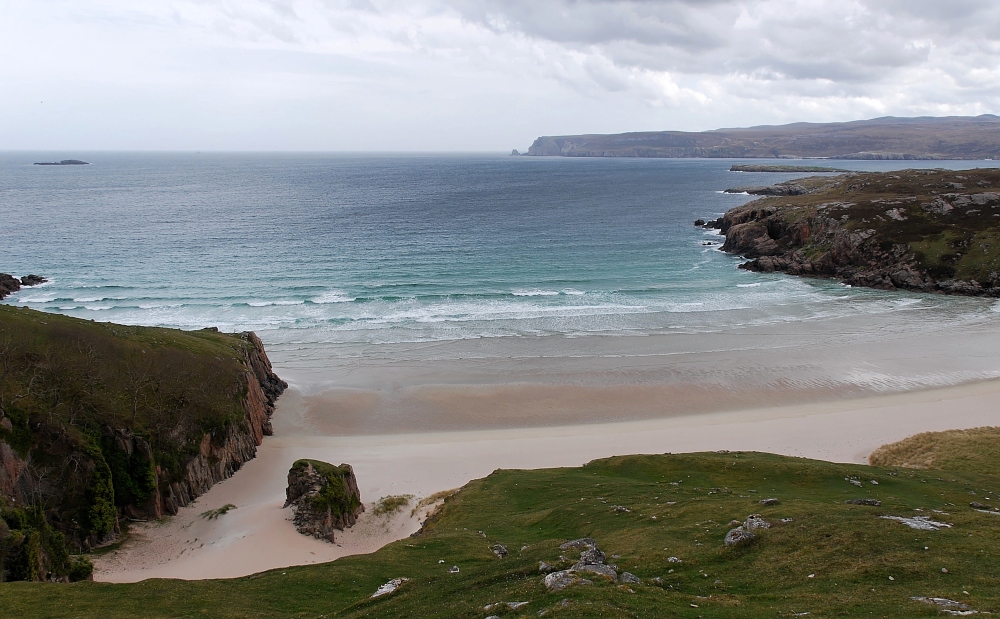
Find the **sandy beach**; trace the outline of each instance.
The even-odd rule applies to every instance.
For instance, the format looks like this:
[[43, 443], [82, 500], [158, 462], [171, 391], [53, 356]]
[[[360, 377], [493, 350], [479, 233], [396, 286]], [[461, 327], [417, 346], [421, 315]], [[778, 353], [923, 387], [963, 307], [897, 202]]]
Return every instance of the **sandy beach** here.
[[[866, 397], [843, 398], [781, 406], [735, 406], [728, 410], [613, 423], [565, 424], [540, 427], [384, 434], [343, 434], [343, 428], [324, 427], [322, 412], [337, 404], [331, 394], [305, 397], [294, 388], [280, 398], [274, 418], [275, 436], [266, 438], [256, 458], [230, 479], [218, 484], [176, 516], [157, 523], [135, 525], [132, 537], [123, 546], [97, 559], [95, 581], [132, 582], [150, 578], [192, 579], [234, 577], [273, 568], [328, 561], [347, 555], [369, 552], [418, 530], [426, 511], [411, 514], [409, 508], [389, 519], [376, 517], [368, 510], [354, 527], [338, 535], [336, 545], [299, 535], [291, 524], [291, 510], [282, 508], [288, 467], [299, 457], [353, 465], [365, 504], [387, 495], [409, 494], [419, 498], [459, 486], [499, 468], [575, 467], [593, 459], [620, 454], [720, 450], [751, 450], [843, 462], [863, 463], [874, 448], [919, 432], [1000, 424], [1000, 381], [993, 380], [944, 388]], [[212, 521], [201, 513], [231, 503], [238, 508]], [[670, 397], [651, 388], [642, 398]], [[569, 399], [587, 399], [586, 392], [575, 392]]]

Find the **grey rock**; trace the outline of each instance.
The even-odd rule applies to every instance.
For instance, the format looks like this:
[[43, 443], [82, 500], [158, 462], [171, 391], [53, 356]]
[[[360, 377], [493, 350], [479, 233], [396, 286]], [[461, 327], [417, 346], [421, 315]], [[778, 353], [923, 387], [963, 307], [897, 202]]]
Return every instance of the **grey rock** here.
[[764, 506], [772, 506], [780, 504], [780, 500], [776, 498], [767, 498], [760, 501], [759, 503]]
[[628, 584], [641, 584], [641, 579], [633, 574], [627, 572], [623, 572], [620, 576], [620, 582]]
[[597, 548], [593, 548], [591, 549], [585, 550], [581, 553], [579, 561], [580, 564], [588, 565], [603, 564], [606, 559], [606, 556], [604, 552]]
[[592, 581], [581, 578], [568, 570], [562, 570], [545, 575], [543, 583], [549, 592], [559, 591], [574, 585], [587, 585], [592, 584]]
[[724, 540], [724, 545], [728, 547], [738, 547], [747, 545], [754, 541], [756, 538], [755, 534], [745, 529], [741, 526], [733, 529], [728, 532]]
[[845, 504], [861, 505], [874, 506], [876, 507], [881, 506], [881, 501], [879, 500], [867, 498], [863, 498], [861, 499], [851, 499], [845, 500]]
[[500, 559], [506, 558], [509, 554], [508, 548], [502, 544], [495, 544], [490, 547], [491, 551]]
[[760, 529], [767, 529], [771, 526], [769, 522], [765, 520], [758, 514], [752, 514], [747, 517], [742, 527], [748, 531], [752, 531]]
[[566, 542], [559, 546], [559, 550], [585, 550], [598, 548], [596, 541], [592, 538], [581, 538]]
[[542, 573], [550, 573], [555, 570], [555, 566], [545, 561], [539, 561], [539, 565], [538, 570]]

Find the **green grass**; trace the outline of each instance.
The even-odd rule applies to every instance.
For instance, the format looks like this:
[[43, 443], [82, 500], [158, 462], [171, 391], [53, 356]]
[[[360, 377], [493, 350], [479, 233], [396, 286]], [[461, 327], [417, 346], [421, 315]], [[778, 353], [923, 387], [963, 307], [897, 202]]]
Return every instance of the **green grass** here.
[[[577, 468], [526, 471], [502, 470], [469, 484], [448, 499], [419, 536], [398, 541], [373, 554], [349, 557], [328, 564], [280, 569], [239, 579], [191, 582], [154, 580], [131, 585], [12, 583], [0, 586], [0, 608], [4, 616], [31, 617], [465, 617], [481, 619], [488, 615], [566, 617], [775, 617], [807, 612], [813, 617], [937, 617], [939, 609], [909, 599], [914, 596], [939, 596], [961, 601], [980, 611], [1000, 612], [1000, 518], [968, 507], [970, 500], [1000, 493], [1000, 479], [992, 475], [846, 465], [756, 453], [703, 453], [699, 454], [615, 457]], [[622, 587], [606, 581], [547, 594], [537, 570], [538, 561], [558, 562], [560, 542], [584, 536], [594, 537], [614, 564], [643, 578], [644, 584]], [[757, 512], [775, 524], [747, 548], [728, 550], [721, 544], [731, 520], [743, 518]], [[883, 514], [908, 516], [924, 514], [955, 525], [938, 531], [920, 531], [877, 517]], [[396, 593], [374, 600], [369, 597], [384, 582], [399, 577], [412, 579]], [[529, 601], [517, 611], [482, 609], [487, 603]], [[846, 504], [850, 498], [878, 498], [881, 508]], [[506, 559], [496, 559], [489, 547], [498, 542], [512, 550]], [[763, 507], [758, 501], [771, 496], [780, 499], [780, 505]], [[844, 478], [861, 479], [863, 487], [855, 487]], [[453, 564], [460, 567], [459, 574], [446, 573]], [[650, 583], [653, 577], [663, 578], [663, 586]]]
[[881, 447], [870, 455], [870, 462], [875, 465], [927, 469], [937, 469], [972, 472], [987, 475], [1000, 476], [1000, 427], [982, 427], [972, 429], [922, 433], [892, 444]]

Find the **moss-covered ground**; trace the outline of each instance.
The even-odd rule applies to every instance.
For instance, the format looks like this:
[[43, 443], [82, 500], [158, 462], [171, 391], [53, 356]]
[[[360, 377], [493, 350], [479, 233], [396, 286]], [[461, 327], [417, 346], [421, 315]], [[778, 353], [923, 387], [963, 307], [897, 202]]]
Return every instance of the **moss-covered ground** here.
[[[703, 453], [615, 457], [577, 468], [524, 471], [502, 470], [470, 483], [449, 498], [420, 535], [396, 542], [370, 555], [350, 557], [326, 564], [275, 570], [238, 579], [192, 582], [157, 580], [125, 585], [86, 582], [73, 584], [13, 583], [0, 586], [0, 615], [12, 617], [313, 617], [650, 617], [766, 617], [807, 615], [811, 617], [939, 617], [940, 609], [911, 597], [946, 597], [983, 612], [1000, 612], [1000, 516], [970, 508], [969, 501], [999, 500], [1000, 478], [982, 473], [847, 465], [755, 453]], [[594, 537], [613, 564], [642, 578], [644, 583], [625, 586], [602, 580], [549, 593], [542, 584], [538, 561], [559, 562], [559, 543], [584, 536]], [[750, 546], [733, 551], [722, 542], [732, 520], [741, 520], [755, 512], [774, 524]], [[952, 526], [932, 531], [914, 529], [879, 516], [924, 516]], [[397, 592], [374, 599], [370, 597], [382, 583], [400, 577], [410, 579]], [[489, 549], [495, 542], [507, 545], [511, 556], [499, 560]], [[881, 507], [844, 504], [855, 497], [882, 500]], [[483, 607], [497, 602], [529, 602], [518, 609]], [[781, 503], [764, 507], [759, 501], [774, 497]]]

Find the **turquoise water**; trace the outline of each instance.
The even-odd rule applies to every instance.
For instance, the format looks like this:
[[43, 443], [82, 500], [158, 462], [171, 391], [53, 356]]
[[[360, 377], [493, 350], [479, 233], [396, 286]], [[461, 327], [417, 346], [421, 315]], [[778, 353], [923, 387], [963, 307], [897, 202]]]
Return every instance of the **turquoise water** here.
[[[0, 153], [0, 210], [3, 220], [0, 272], [43, 274], [52, 282], [8, 298], [8, 302], [94, 320], [195, 329], [211, 325], [227, 331], [253, 329], [279, 350], [319, 346], [314, 363], [383, 345], [536, 336], [642, 335], [718, 331], [746, 325], [778, 325], [946, 306], [982, 312], [984, 303], [855, 289], [828, 282], [738, 271], [739, 258], [718, 252], [719, 236], [693, 227], [693, 219], [713, 217], [751, 198], [720, 193], [725, 187], [781, 181], [794, 175], [730, 173], [730, 160], [565, 159], [470, 155], [201, 154], [102, 153]], [[837, 162], [856, 169], [896, 169], [921, 164], [914, 162]], [[71, 156], [91, 161], [90, 166], [38, 167], [30, 162]], [[971, 167], [995, 162], [928, 162], [924, 167]]]

